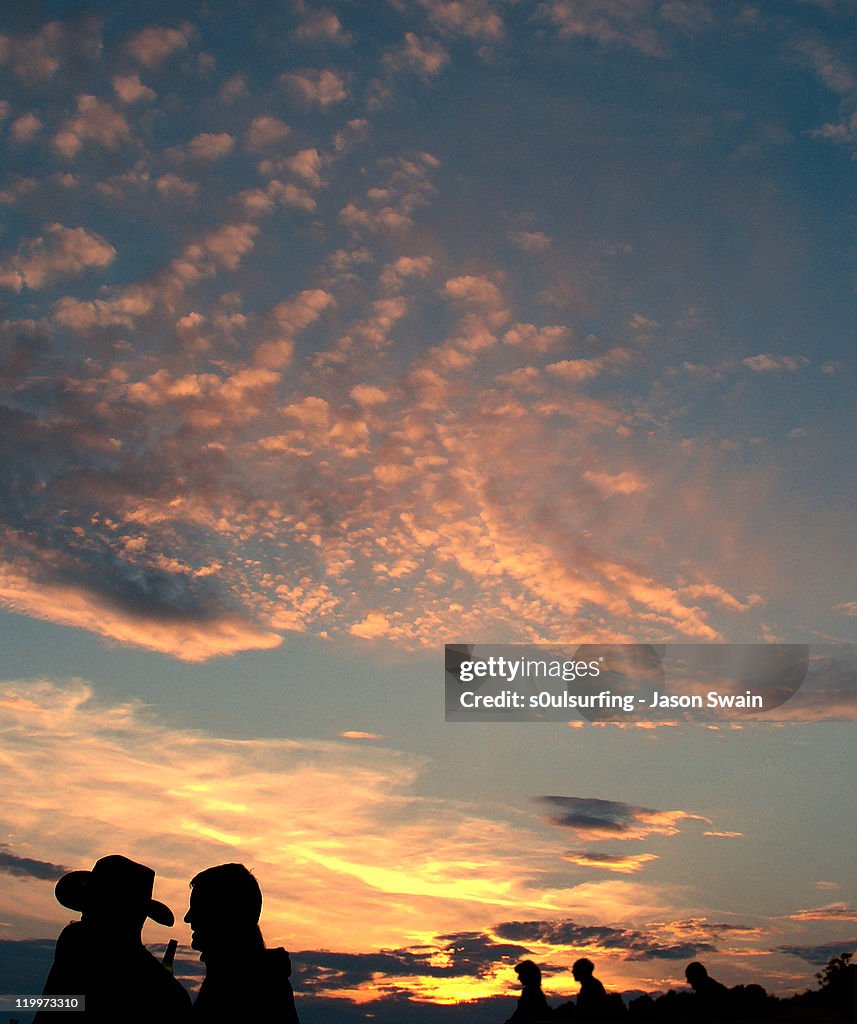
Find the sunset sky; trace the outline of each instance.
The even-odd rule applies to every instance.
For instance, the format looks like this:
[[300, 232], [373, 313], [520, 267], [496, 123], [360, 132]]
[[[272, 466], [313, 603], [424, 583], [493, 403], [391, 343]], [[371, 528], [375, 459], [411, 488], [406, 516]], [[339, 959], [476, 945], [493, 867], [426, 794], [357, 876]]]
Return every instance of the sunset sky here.
[[[830, 956], [856, 947], [853, 655], [825, 661], [825, 682], [776, 723], [635, 726], [444, 722], [443, 643], [853, 643], [857, 616], [854, 411], [857, 304], [857, 7], [852, 0], [358, 0], [167, 3], [7, 3], [0, 18], [0, 640], [4, 654], [0, 686], [0, 991], [39, 991], [57, 933], [70, 916], [52, 895], [57, 875], [118, 851], [157, 869], [156, 896], [184, 915], [189, 877], [210, 864], [241, 860], [261, 879], [267, 941], [289, 947], [310, 1020], [312, 998], [449, 1002], [515, 993], [513, 964], [526, 955], [545, 966], [548, 994], [576, 992], [568, 966], [588, 954], [608, 988], [654, 990], [682, 984], [685, 963], [700, 958], [721, 981], [801, 991]], [[147, 942], [190, 941], [182, 923], [145, 930]], [[194, 953], [181, 951], [179, 973], [199, 973]]]

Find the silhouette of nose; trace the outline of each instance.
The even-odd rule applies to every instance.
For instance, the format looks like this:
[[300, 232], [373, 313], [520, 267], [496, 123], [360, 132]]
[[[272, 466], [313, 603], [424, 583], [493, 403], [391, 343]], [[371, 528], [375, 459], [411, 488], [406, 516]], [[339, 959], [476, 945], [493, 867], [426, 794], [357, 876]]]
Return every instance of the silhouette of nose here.
[[185, 923], [192, 924], [191, 911], [189, 908], [183, 919]]

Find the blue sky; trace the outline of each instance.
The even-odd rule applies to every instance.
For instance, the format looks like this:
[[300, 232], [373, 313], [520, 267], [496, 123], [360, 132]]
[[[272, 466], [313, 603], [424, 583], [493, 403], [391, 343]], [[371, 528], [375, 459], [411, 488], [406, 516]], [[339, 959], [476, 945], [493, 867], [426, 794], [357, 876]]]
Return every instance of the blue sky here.
[[[266, 892], [266, 936], [306, 955], [305, 991], [441, 1002], [510, 992], [518, 944], [557, 973], [583, 950], [616, 989], [680, 985], [685, 961], [700, 957], [729, 983], [757, 980], [778, 992], [804, 988], [831, 942], [854, 946], [855, 897], [848, 858], [854, 723], [829, 721], [818, 699], [802, 724], [640, 729], [552, 724], [456, 725], [443, 722], [442, 645], [446, 642], [844, 642], [855, 638], [853, 378], [857, 41], [852, 2], [710, 3], [699, 0], [432, 0], [278, 4], [30, 4], [4, 12], [0, 29], [0, 298], [2, 486], [0, 490], [0, 635], [5, 653], [2, 756], [13, 796], [3, 814], [2, 934], [22, 956], [63, 924], [50, 875], [122, 851], [157, 868], [163, 897], [180, 909], [189, 877], [207, 864], [239, 859], [254, 866]], [[314, 950], [361, 956], [399, 950], [392, 974], [325, 973]], [[604, 816], [614, 831], [553, 822], [547, 795]], [[550, 990], [573, 991], [559, 972]]]

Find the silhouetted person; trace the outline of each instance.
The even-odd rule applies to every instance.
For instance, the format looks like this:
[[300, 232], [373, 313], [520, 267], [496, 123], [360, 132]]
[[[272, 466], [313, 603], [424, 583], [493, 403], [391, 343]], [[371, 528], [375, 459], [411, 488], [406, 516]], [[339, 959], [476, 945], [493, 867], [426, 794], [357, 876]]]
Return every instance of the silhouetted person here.
[[530, 1021], [534, 1024], [541, 1024], [552, 1019], [552, 1011], [541, 988], [541, 970], [532, 960], [525, 960], [514, 966], [522, 987], [515, 1011], [507, 1020], [505, 1024], [525, 1024]]
[[728, 999], [731, 1019], [742, 1022], [746, 1022], [769, 1019], [773, 1013], [775, 1005], [763, 987], [755, 983], [744, 985], [737, 985], [728, 990]]
[[580, 958], [572, 965], [572, 974], [580, 986], [576, 1004], [566, 1003], [559, 1007], [556, 1012], [560, 1018], [569, 1019], [573, 1017], [582, 1024], [589, 1021], [596, 1022], [621, 1020], [625, 1018], [627, 1012], [619, 994], [608, 994], [603, 985], [594, 975], [594, 964], [587, 958]]
[[[54, 960], [43, 991], [44, 995], [85, 996], [86, 1012], [74, 1014], [75, 1020], [111, 1024], [115, 1022], [190, 1021], [191, 999], [179, 982], [141, 943], [141, 929], [147, 917], [162, 925], [171, 926], [175, 919], [169, 908], [152, 898], [155, 871], [116, 854], [99, 859], [91, 871], [74, 871], [63, 876], [56, 884], [55, 895], [61, 905], [81, 913], [81, 920], [65, 926], [57, 941]], [[67, 1011], [39, 1011], [33, 1022], [67, 1021]]]
[[200, 960], [205, 964], [206, 974], [193, 1008], [193, 1019], [200, 1022], [246, 1022], [250, 1024], [299, 1024], [290, 980], [291, 964], [288, 953], [282, 948], [266, 949], [258, 923], [262, 905], [262, 897], [258, 883], [250, 871], [242, 864], [224, 864], [204, 870], [191, 880], [190, 906], [184, 919], [192, 927], [192, 947], [201, 953]]
[[727, 987], [709, 976], [706, 968], [698, 960], [687, 965], [685, 972], [686, 979], [694, 991], [695, 1015], [703, 1019], [715, 1019], [726, 1015], [729, 998], [729, 991]]

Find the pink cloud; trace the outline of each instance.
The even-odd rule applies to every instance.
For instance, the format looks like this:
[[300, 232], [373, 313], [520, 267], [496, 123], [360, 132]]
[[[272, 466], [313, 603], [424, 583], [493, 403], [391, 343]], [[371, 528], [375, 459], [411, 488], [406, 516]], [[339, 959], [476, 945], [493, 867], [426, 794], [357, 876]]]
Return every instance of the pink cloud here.
[[260, 152], [278, 145], [290, 134], [290, 128], [286, 123], [271, 115], [259, 115], [251, 122], [245, 134], [245, 145], [251, 152]]
[[327, 9], [311, 6], [302, 0], [298, 0], [295, 6], [301, 20], [297, 28], [293, 30], [292, 37], [303, 43], [332, 43], [343, 46], [350, 45], [353, 37], [344, 28], [338, 16]]
[[262, 342], [257, 348], [255, 354], [256, 363], [263, 366], [277, 368], [287, 365], [291, 359], [296, 335], [316, 321], [323, 312], [336, 303], [331, 294], [321, 289], [310, 289], [301, 293], [293, 299], [279, 304], [272, 310], [270, 318], [272, 334], [276, 336]]
[[221, 159], [226, 156], [233, 150], [235, 143], [234, 137], [227, 132], [219, 133], [200, 133], [188, 142], [183, 152], [187, 159], [200, 162], [211, 162]]
[[112, 151], [130, 139], [130, 129], [125, 119], [106, 102], [98, 99], [94, 96], [83, 94], [77, 98], [77, 114], [66, 122], [53, 139], [53, 146], [62, 157], [72, 159], [78, 155], [86, 143], [92, 142]]
[[534, 232], [530, 231], [514, 231], [509, 233], [509, 238], [516, 247], [523, 251], [533, 253], [539, 253], [544, 252], [551, 247], [552, 242], [549, 236], [543, 232], [538, 231]]
[[115, 75], [112, 80], [114, 91], [121, 102], [131, 104], [143, 101], [152, 101], [157, 97], [154, 90], [144, 85], [137, 74], [128, 75]]
[[81, 628], [110, 640], [163, 653], [184, 661], [197, 662], [246, 650], [270, 649], [281, 644], [282, 636], [235, 616], [196, 619], [192, 617], [168, 619], [134, 612], [123, 612], [113, 603], [85, 587], [40, 581], [19, 567], [0, 565], [0, 601], [7, 609], [75, 628]]
[[407, 31], [401, 44], [386, 54], [383, 62], [389, 71], [410, 71], [427, 81], [440, 73], [450, 60], [449, 54], [437, 40], [421, 38], [414, 33]]
[[42, 129], [43, 125], [40, 119], [32, 113], [28, 113], [16, 119], [12, 123], [10, 127], [10, 132], [14, 140], [19, 143], [26, 143], [32, 141]]
[[505, 35], [505, 27], [502, 19], [488, 0], [420, 0], [421, 6], [425, 9], [432, 25], [445, 34], [464, 36], [482, 42], [496, 42]]
[[83, 228], [69, 228], [56, 223], [46, 226], [44, 235], [24, 242], [17, 254], [0, 263], [0, 286], [20, 292], [24, 286], [34, 291], [43, 288], [62, 278], [76, 276], [90, 269], [102, 269], [110, 265], [116, 257], [116, 250], [102, 237]]
[[145, 28], [131, 36], [126, 44], [126, 48], [133, 58], [146, 67], [152, 69], [157, 69], [172, 55], [187, 49], [194, 28], [188, 23], [184, 23], [178, 29], [153, 26]]
[[809, 360], [804, 357], [767, 354], [763, 353], [752, 357], [748, 357], [742, 360], [742, 364], [754, 372], [761, 373], [796, 372], [809, 364]]
[[99, 55], [101, 48], [100, 26], [94, 18], [85, 18], [71, 24], [55, 21], [48, 22], [37, 32], [29, 36], [21, 35], [16, 36], [0, 34], [0, 64], [9, 64], [15, 76], [29, 83], [43, 83], [50, 80], [64, 63], [72, 59], [79, 60], [81, 56], [92, 57]]
[[585, 470], [581, 477], [589, 483], [605, 497], [617, 495], [630, 495], [645, 490], [648, 485], [645, 479], [633, 471], [625, 471], [615, 474], [590, 470]]
[[286, 73], [279, 79], [293, 95], [308, 106], [315, 106], [326, 109], [347, 99], [349, 94], [347, 76], [332, 69], [304, 69], [303, 71]]
[[853, 908], [842, 902], [836, 902], [819, 908], [802, 910], [788, 916], [788, 920], [805, 921], [835, 921], [852, 922], [857, 921], [857, 908]]
[[654, 57], [666, 56], [666, 48], [657, 30], [659, 26], [653, 16], [655, 6], [652, 0], [633, 0], [605, 5], [596, 0], [544, 0], [538, 7], [539, 16], [553, 25], [559, 37], [565, 39], [580, 37], [590, 38], [604, 45], [626, 47]]

